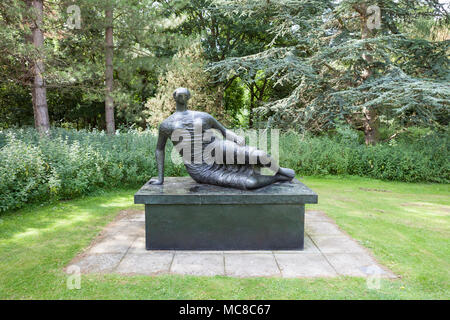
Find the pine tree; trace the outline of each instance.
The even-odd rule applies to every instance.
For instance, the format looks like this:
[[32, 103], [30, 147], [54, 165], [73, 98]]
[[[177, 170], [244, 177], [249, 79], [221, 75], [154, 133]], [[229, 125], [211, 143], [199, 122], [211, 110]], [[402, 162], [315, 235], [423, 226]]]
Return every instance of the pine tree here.
[[[145, 124], [145, 117], [143, 113], [145, 100], [155, 92], [155, 86], [158, 75], [165, 71], [164, 67], [180, 46], [183, 46], [186, 41], [184, 36], [180, 35], [176, 29], [178, 25], [172, 14], [166, 10], [165, 5], [143, 0], [85, 0], [79, 2], [85, 22], [85, 27], [74, 31], [83, 47], [82, 52], [78, 51], [79, 43], [72, 44], [69, 38], [66, 46], [75, 47], [76, 53], [71, 53], [80, 56], [81, 75], [80, 80], [88, 79], [92, 73], [97, 77], [106, 75], [106, 81], [103, 87], [96, 85], [90, 89], [93, 101], [99, 99], [102, 93], [106, 93], [105, 102], [106, 127], [108, 133], [114, 133], [114, 119], [116, 115], [125, 118], [128, 122]], [[86, 50], [90, 50], [88, 56], [93, 55], [95, 59], [86, 59]], [[104, 41], [98, 38], [104, 34]], [[101, 79], [97, 83], [104, 84]]]
[[113, 74], [114, 70], [113, 59], [114, 50], [113, 29], [113, 15], [114, 9], [113, 4], [108, 3], [105, 9], [105, 18], [106, 22], [105, 35], [105, 82], [106, 86], [105, 107], [106, 129], [108, 134], [115, 134], [114, 108], [114, 102], [112, 94], [113, 90], [114, 78]]
[[[449, 41], [431, 41], [421, 38], [416, 38], [407, 30], [419, 19], [425, 17], [432, 18], [435, 24], [448, 26], [449, 18], [445, 8], [436, 1], [405, 0], [393, 1], [388, 0], [378, 1], [377, 7], [371, 7], [372, 2], [360, 0], [324, 1], [283, 0], [269, 3], [274, 9], [272, 34], [274, 39], [259, 53], [243, 57], [230, 58], [213, 64], [209, 70], [225, 78], [237, 73], [241, 75], [263, 70], [277, 87], [290, 87], [290, 92], [286, 96], [268, 103], [258, 109], [259, 114], [269, 119], [269, 123], [289, 127], [295, 126], [300, 129], [321, 130], [334, 126], [337, 120], [342, 119], [357, 129], [364, 131], [367, 145], [376, 143], [378, 136], [378, 124], [381, 119], [397, 121], [403, 125], [417, 124], [438, 127], [444, 125], [439, 119], [448, 118], [448, 103], [450, 96], [448, 85], [448, 62], [447, 53]], [[236, 14], [226, 8], [235, 5], [241, 15], [250, 15], [263, 9], [257, 0], [223, 2], [225, 14]], [[375, 20], [379, 8], [380, 17], [379, 26]]]
[[0, 3], [0, 39], [2, 39], [0, 46], [1, 55], [0, 62], [2, 66], [2, 77], [0, 81], [7, 83], [17, 83], [31, 88], [31, 93], [35, 127], [40, 133], [44, 134], [48, 132], [50, 128], [50, 124], [48, 112], [45, 75], [45, 71], [46, 51], [44, 45], [44, 36], [43, 32], [44, 24], [44, 18], [47, 13], [44, 10], [44, 1], [40, 0], [12, 1], [10, 0]]
[[31, 28], [32, 34], [32, 41], [36, 51], [36, 56], [33, 62], [33, 72], [34, 78], [32, 90], [32, 97], [35, 122], [35, 126], [38, 131], [42, 133], [46, 133], [49, 131], [50, 127], [47, 102], [47, 95], [44, 77], [45, 70], [44, 59], [42, 49], [44, 41], [44, 37], [42, 28], [43, 24], [43, 17], [44, 13], [43, 8], [43, 0], [30, 0], [30, 5], [34, 12]]

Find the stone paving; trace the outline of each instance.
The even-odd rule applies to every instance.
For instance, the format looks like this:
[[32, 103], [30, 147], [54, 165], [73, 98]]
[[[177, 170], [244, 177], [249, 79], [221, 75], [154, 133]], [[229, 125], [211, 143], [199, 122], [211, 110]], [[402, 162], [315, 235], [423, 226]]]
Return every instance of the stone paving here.
[[171, 251], [158, 250], [146, 251], [145, 246], [144, 213], [140, 211], [122, 212], [117, 219], [105, 228], [102, 232], [85, 251], [70, 263], [79, 267], [82, 273], [107, 273], [155, 275], [162, 274], [178, 274], [208, 276], [219, 275], [237, 277], [278, 277], [291, 278], [353, 276], [366, 277], [375, 275], [386, 278], [396, 278], [393, 273], [376, 262], [368, 251], [340, 229], [325, 213], [318, 211], [307, 211], [305, 215], [305, 249], [301, 251]]

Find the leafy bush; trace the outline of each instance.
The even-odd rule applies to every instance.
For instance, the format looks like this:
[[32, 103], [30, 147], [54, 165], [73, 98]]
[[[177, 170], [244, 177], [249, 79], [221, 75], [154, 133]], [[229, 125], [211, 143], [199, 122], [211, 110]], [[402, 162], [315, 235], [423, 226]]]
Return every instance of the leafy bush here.
[[9, 209], [21, 207], [24, 203], [42, 199], [48, 198], [57, 183], [51, 170], [47, 166], [38, 147], [32, 145], [28, 145], [12, 136], [10, 136], [10, 143], [5, 146], [1, 149], [0, 156], [0, 212]]
[[[103, 132], [95, 131], [91, 132], [61, 129], [52, 129], [50, 137], [40, 137], [34, 129], [21, 129], [0, 130], [0, 212], [18, 208], [30, 202], [73, 198], [96, 190], [128, 186], [139, 187], [151, 177], [157, 175], [157, 168], [154, 156], [156, 137], [151, 131], [130, 130], [126, 132], [119, 132], [114, 136], [108, 136]], [[448, 156], [449, 146], [448, 137], [430, 133], [407, 134], [389, 143], [383, 143], [370, 147], [359, 144], [357, 135], [344, 129], [337, 131], [333, 137], [323, 136], [319, 137], [305, 136], [295, 133], [283, 133], [280, 138], [280, 165], [295, 169], [298, 175], [356, 175], [388, 180], [415, 182], [437, 182], [448, 183], [450, 179]], [[166, 149], [165, 176], [182, 176], [187, 174], [182, 163], [172, 161], [172, 146], [169, 142]]]
[[449, 150], [448, 136], [429, 133], [411, 141], [410, 135], [404, 135], [396, 141], [389, 143], [380, 143], [375, 146], [367, 146], [359, 144], [357, 135], [352, 136], [345, 132], [339, 132], [336, 136], [332, 138], [326, 136], [320, 137], [302, 137], [297, 134], [285, 134], [281, 139], [280, 150], [286, 151], [280, 155], [280, 162], [282, 166], [294, 168], [300, 175], [352, 175], [365, 176], [379, 179], [409, 182], [429, 182], [448, 183], [450, 179], [450, 169], [448, 160]]

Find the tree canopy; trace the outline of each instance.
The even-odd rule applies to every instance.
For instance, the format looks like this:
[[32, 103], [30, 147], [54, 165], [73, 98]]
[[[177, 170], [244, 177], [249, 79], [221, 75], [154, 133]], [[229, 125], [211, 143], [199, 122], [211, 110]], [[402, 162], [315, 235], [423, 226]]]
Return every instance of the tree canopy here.
[[[36, 88], [46, 91], [49, 118], [51, 125], [81, 128], [106, 128], [105, 106], [114, 112], [116, 126], [155, 127], [162, 116], [173, 109], [169, 96], [176, 87], [187, 86], [199, 95], [194, 107], [214, 114], [227, 123], [250, 127], [271, 126], [304, 132], [321, 133], [343, 124], [363, 132], [367, 145], [378, 142], [380, 126], [390, 126], [400, 130], [412, 126], [422, 126], [447, 131], [449, 115], [449, 6], [438, 0], [266, 0], [166, 0], [160, 1], [138, 0], [53, 0], [4, 0], [0, 7], [0, 127], [36, 124], [36, 102]], [[36, 23], [39, 12], [32, 8], [35, 3], [42, 3], [42, 23]], [[42, 31], [42, 44], [33, 40], [34, 30]], [[108, 9], [113, 16], [108, 21]]]
[[[448, 59], [449, 40], [437, 41], [425, 37], [417, 38], [415, 32], [416, 23], [432, 20], [435, 26], [448, 29], [449, 18], [445, 8], [436, 1], [378, 1], [379, 25], [369, 26], [375, 12], [370, 11], [369, 1], [344, 0], [340, 1], [288, 1], [266, 2], [266, 6], [273, 6], [271, 12], [275, 12], [271, 29], [272, 40], [264, 46], [260, 52], [242, 57], [231, 57], [223, 61], [212, 63], [208, 70], [220, 76], [222, 80], [238, 75], [247, 78], [261, 70], [273, 83], [274, 87], [289, 87], [285, 96], [267, 102], [258, 108], [259, 115], [268, 119], [271, 124], [310, 130], [322, 130], [333, 126], [337, 121], [342, 120], [365, 132], [367, 144], [376, 142], [379, 118], [385, 121], [395, 120], [404, 125], [418, 124], [438, 127], [448, 125], [449, 78]], [[258, 1], [243, 1], [221, 1], [224, 14], [235, 14], [248, 16], [265, 9]]]

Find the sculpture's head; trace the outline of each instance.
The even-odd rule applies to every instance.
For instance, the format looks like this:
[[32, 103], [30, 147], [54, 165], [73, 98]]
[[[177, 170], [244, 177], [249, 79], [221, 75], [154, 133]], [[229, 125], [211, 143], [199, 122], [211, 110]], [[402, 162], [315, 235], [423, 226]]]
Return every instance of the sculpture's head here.
[[186, 105], [188, 100], [190, 99], [191, 95], [188, 89], [184, 88], [178, 88], [174, 91], [173, 96], [173, 97], [177, 103], [177, 104], [181, 104]]

